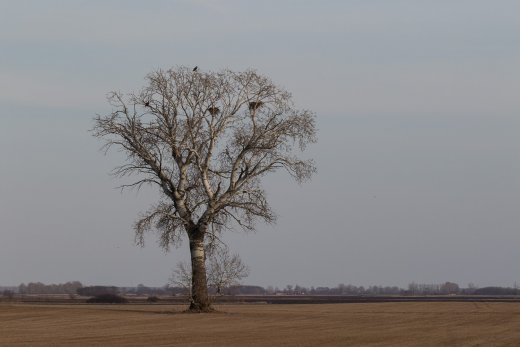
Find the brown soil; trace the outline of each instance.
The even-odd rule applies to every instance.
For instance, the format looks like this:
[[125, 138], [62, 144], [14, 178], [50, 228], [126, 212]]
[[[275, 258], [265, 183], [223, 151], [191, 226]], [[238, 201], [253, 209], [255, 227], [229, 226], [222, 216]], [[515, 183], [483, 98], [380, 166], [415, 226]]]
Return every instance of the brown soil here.
[[187, 307], [181, 306], [151, 305], [68, 305], [0, 304], [0, 346], [159, 346], [204, 346], [208, 345], [227, 346], [320, 346], [324, 345], [425, 346], [454, 345], [458, 346], [493, 345], [520, 345], [520, 303], [365, 303], [361, 304], [287, 305], [226, 305], [218, 307], [220, 313], [200, 314], [180, 313]]

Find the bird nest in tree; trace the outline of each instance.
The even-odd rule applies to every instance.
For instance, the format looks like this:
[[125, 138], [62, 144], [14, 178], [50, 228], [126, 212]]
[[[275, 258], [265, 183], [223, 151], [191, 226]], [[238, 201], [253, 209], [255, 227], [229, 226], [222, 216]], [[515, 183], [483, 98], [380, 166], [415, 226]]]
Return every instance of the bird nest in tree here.
[[208, 107], [208, 112], [212, 115], [218, 114], [217, 113], [221, 110], [217, 107], [210, 107], [209, 109]]
[[256, 110], [263, 105], [263, 102], [259, 101], [255, 102], [249, 102], [249, 109], [252, 110]]

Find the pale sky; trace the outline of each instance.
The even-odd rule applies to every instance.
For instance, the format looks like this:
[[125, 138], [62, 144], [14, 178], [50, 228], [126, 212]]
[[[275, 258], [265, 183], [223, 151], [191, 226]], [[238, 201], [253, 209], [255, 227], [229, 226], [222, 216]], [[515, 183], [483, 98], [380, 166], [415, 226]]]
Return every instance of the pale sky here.
[[187, 244], [166, 254], [158, 248], [155, 237], [151, 234], [144, 249], [134, 245], [132, 226], [140, 211], [145, 211], [158, 195], [153, 189], [122, 193], [114, 188], [122, 183], [108, 174], [123, 158], [115, 151], [106, 156], [99, 150], [102, 143], [89, 134], [93, 117], [110, 109], [104, 97], [111, 90], [130, 92], [144, 85], [144, 76], [154, 69], [185, 65], [207, 70], [254, 68], [293, 93], [297, 107], [313, 109], [318, 115], [319, 143], [310, 147], [307, 154], [317, 160], [318, 172], [310, 183], [299, 185], [282, 172], [269, 177], [264, 183], [279, 218], [276, 226], [259, 225], [256, 234], [228, 233], [223, 237], [252, 269], [246, 284], [271, 285], [334, 286], [338, 284], [407, 286], [410, 282], [428, 283], [455, 282], [464, 287], [468, 284], [512, 286], [520, 277], [520, 2], [513, 0], [490, 0], [198, 1], [16, 1], [0, 0], [0, 286], [33, 281], [54, 283], [78, 280], [86, 284], [137, 285], [164, 286], [177, 262], [188, 258]]

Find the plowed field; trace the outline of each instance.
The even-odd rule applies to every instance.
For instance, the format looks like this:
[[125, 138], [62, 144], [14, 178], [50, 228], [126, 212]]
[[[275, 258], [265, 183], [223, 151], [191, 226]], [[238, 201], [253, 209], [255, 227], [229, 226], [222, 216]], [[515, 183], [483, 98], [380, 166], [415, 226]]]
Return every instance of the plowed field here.
[[183, 306], [151, 305], [66, 305], [0, 304], [0, 346], [204, 346], [208, 345], [227, 346], [312, 346], [335, 345], [341, 346], [362, 345], [378, 346], [503, 345], [520, 346], [520, 303], [364, 303], [358, 304], [284, 305], [218, 305], [219, 313], [205, 314], [189, 314], [181, 313]]

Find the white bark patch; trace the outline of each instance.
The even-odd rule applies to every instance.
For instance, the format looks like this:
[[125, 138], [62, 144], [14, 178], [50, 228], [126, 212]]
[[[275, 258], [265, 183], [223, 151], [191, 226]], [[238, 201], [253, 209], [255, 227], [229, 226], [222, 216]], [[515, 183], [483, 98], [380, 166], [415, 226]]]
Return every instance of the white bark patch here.
[[192, 259], [200, 259], [204, 260], [204, 249], [203, 245], [193, 245], [191, 251], [191, 255]]

